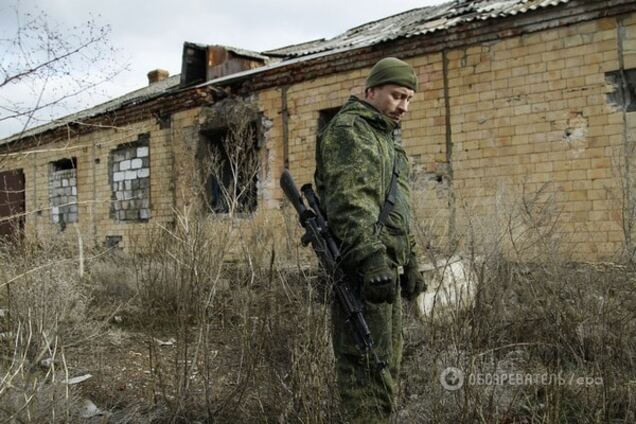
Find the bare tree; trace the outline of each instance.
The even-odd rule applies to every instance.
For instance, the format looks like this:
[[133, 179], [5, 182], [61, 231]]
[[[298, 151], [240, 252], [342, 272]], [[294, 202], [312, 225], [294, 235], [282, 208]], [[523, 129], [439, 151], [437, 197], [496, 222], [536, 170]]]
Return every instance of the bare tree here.
[[19, 135], [39, 123], [49, 121], [60, 114], [68, 113], [82, 95], [93, 94], [96, 87], [120, 73], [125, 67], [117, 63], [116, 52], [110, 41], [111, 28], [107, 25], [101, 25], [91, 16], [80, 25], [68, 26], [55, 22], [43, 10], [23, 11], [18, 0], [13, 6], [0, 9], [0, 22], [9, 23], [0, 25], [0, 124], [15, 129]]

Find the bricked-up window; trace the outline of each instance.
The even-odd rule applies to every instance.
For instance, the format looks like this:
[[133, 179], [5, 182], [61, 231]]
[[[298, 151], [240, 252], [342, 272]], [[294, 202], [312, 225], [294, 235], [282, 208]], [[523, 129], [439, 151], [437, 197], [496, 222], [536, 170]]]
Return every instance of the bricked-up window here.
[[614, 91], [608, 94], [609, 101], [617, 106], [621, 110], [628, 112], [636, 111], [636, 69], [629, 69], [627, 70], [619, 70], [606, 73], [606, 80], [615, 87]]
[[205, 155], [203, 166], [205, 186], [205, 200], [210, 211], [223, 214], [250, 213], [256, 210], [257, 204], [257, 180], [259, 164], [256, 124], [251, 123], [239, 130], [230, 131], [226, 128], [209, 131], [203, 134]]
[[111, 188], [112, 192], [110, 214], [111, 218], [120, 222], [146, 222], [151, 218], [150, 205], [150, 174], [149, 151], [149, 138], [147, 134], [141, 134], [137, 141], [121, 145], [110, 152], [109, 163]]
[[51, 213], [51, 222], [60, 226], [60, 230], [64, 230], [67, 224], [78, 222], [77, 187], [77, 162], [75, 157], [58, 160], [49, 164], [49, 201]]

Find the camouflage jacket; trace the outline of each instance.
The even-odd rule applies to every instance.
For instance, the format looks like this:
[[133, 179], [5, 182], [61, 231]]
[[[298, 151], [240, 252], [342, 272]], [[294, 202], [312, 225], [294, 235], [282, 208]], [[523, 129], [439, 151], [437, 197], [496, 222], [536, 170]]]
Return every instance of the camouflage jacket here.
[[[316, 164], [315, 181], [322, 208], [334, 236], [340, 241], [343, 254], [343, 268], [348, 271], [359, 268], [365, 259], [379, 252], [384, 254], [392, 266], [405, 265], [411, 254], [415, 254], [415, 243], [410, 231], [410, 195], [409, 180], [410, 172], [407, 156], [396, 136], [398, 125], [368, 103], [352, 96], [319, 136], [316, 151]], [[398, 190], [396, 203], [384, 226], [378, 233], [376, 225], [387, 194], [389, 190], [394, 161], [397, 154]]]

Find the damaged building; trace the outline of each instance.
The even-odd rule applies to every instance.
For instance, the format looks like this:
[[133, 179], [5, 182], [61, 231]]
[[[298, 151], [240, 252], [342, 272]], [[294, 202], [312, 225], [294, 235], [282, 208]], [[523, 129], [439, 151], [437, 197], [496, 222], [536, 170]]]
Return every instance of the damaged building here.
[[[501, 193], [508, 190], [551, 194], [559, 211], [559, 229], [580, 258], [603, 259], [633, 247], [636, 219], [633, 160], [636, 122], [636, 2], [629, 0], [454, 0], [440, 5], [420, 8], [355, 27], [331, 39], [321, 39], [260, 53], [222, 46], [184, 43], [181, 75], [156, 70], [148, 73], [149, 86], [108, 102], [0, 141], [0, 232], [5, 235], [47, 235], [73, 225], [96, 244], [126, 245], [131, 238], [143, 233], [151, 222], [168, 225], [174, 221], [174, 211], [188, 205], [201, 206], [216, 214], [279, 208], [283, 197], [277, 181], [284, 168], [289, 168], [299, 184], [313, 180], [315, 135], [351, 94], [361, 96], [369, 68], [383, 56], [397, 56], [409, 62], [419, 75], [420, 88], [402, 125], [402, 140], [414, 167], [413, 189], [424, 215], [435, 218], [434, 233], [450, 236], [468, 209], [478, 214], [496, 206]], [[240, 167], [230, 166], [231, 157], [240, 156]], [[242, 143], [240, 149], [228, 145], [229, 140]]]

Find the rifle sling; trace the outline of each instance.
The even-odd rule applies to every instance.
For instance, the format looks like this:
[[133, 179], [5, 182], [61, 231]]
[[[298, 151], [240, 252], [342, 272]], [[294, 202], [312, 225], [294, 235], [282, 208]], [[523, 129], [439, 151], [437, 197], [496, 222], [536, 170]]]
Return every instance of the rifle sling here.
[[383, 205], [377, 222], [375, 226], [376, 234], [378, 234], [384, 226], [387, 219], [395, 204], [396, 200], [397, 188], [397, 184], [399, 175], [399, 171], [397, 169], [397, 162], [398, 158], [396, 152], [394, 159], [393, 167], [389, 190], [386, 196], [385, 201]]

